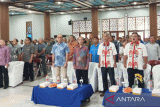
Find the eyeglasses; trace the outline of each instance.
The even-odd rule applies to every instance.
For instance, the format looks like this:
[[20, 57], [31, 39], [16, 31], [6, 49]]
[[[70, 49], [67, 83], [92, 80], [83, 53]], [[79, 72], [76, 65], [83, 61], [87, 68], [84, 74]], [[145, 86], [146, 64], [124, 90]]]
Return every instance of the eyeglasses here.
[[139, 37], [137, 36], [131, 36], [134, 37]]

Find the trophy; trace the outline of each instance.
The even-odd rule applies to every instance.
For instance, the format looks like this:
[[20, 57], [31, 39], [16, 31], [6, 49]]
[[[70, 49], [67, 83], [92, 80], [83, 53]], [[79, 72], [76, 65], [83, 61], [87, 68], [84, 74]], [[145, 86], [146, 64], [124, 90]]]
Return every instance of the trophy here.
[[79, 81], [81, 84], [82, 87], [83, 80], [82, 76], [81, 79]]

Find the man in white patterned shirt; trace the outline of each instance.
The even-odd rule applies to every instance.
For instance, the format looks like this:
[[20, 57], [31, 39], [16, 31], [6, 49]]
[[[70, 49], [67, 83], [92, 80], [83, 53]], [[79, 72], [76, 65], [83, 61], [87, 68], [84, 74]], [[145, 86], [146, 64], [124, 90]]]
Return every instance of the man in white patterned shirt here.
[[[143, 79], [144, 75], [143, 70], [147, 68], [147, 60], [148, 56], [147, 54], [147, 50], [144, 44], [140, 43], [138, 39], [138, 34], [135, 32], [133, 32], [132, 35], [132, 42], [127, 44], [124, 51], [124, 65], [125, 69], [127, 66], [127, 68], [128, 75], [129, 87], [131, 87], [135, 84], [134, 83], [135, 76], [137, 76], [138, 82], [138, 87], [143, 88], [144, 88], [144, 81]], [[127, 60], [127, 64], [126, 62]]]
[[99, 55], [99, 68], [101, 67], [102, 76], [103, 82], [103, 89], [104, 87], [103, 93], [99, 96], [104, 96], [104, 94], [108, 89], [108, 84], [107, 73], [109, 73], [110, 81], [111, 81], [111, 85], [115, 85], [115, 82], [114, 69], [115, 68], [117, 67], [116, 62], [116, 57], [117, 53], [114, 43], [110, 42], [109, 43], [109, 39], [110, 35], [106, 33], [107, 34], [103, 34], [103, 38], [104, 42], [99, 45], [98, 52], [97, 54]]

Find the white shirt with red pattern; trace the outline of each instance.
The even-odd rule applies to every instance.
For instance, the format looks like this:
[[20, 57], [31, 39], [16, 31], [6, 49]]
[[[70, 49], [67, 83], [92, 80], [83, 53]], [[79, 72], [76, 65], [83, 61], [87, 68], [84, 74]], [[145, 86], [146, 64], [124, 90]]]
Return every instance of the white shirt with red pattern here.
[[128, 57], [127, 64], [127, 68], [131, 68], [140, 70], [144, 70], [143, 69], [144, 62], [143, 57], [147, 57], [148, 56], [146, 46], [144, 44], [137, 42], [136, 46], [135, 44], [134, 46], [132, 42], [130, 43], [129, 43], [125, 46], [124, 55], [127, 55]]
[[101, 63], [100, 61], [101, 67], [106, 67], [106, 68], [110, 67], [114, 67], [114, 60], [113, 56], [117, 54], [117, 52], [114, 44], [110, 42], [106, 45], [108, 46], [105, 46], [104, 42], [100, 44], [98, 49], [98, 53], [97, 54], [101, 56]]

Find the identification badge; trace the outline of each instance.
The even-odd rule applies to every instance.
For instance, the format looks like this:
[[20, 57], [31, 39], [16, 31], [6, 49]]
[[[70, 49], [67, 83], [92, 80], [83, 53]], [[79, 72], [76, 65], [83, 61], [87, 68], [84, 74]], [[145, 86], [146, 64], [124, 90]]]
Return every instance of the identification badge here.
[[135, 52], [134, 57], [135, 58], [137, 58], [137, 54]]

